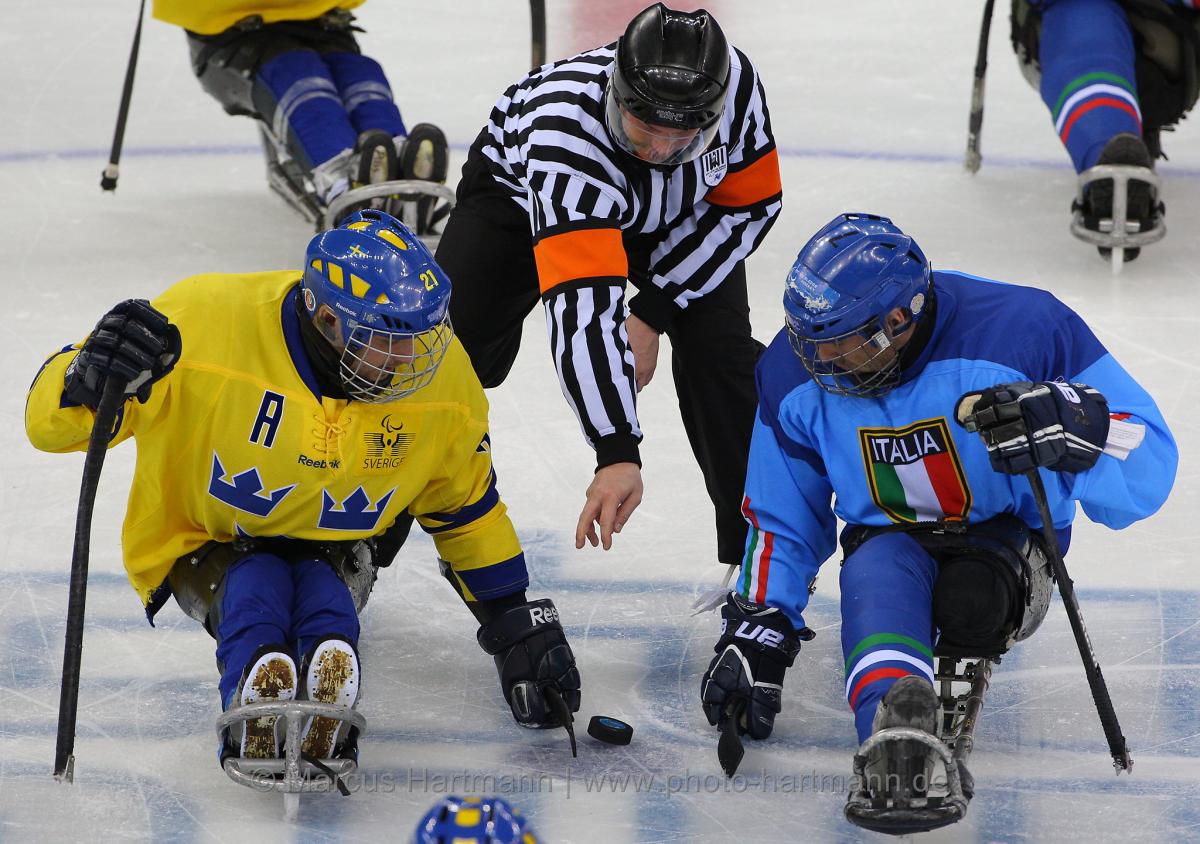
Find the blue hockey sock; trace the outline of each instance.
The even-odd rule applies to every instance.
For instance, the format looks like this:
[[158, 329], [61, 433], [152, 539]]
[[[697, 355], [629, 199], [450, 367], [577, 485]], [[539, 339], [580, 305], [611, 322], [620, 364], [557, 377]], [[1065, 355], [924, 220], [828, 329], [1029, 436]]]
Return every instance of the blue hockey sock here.
[[228, 708], [242, 676], [251, 658], [264, 645], [280, 644], [289, 642], [293, 599], [293, 583], [289, 564], [277, 556], [256, 552], [232, 564], [226, 574], [218, 598], [219, 604], [215, 630], [218, 645], [216, 652], [218, 666], [222, 673], [219, 686], [223, 707]]
[[914, 539], [903, 533], [889, 533], [872, 538], [862, 545], [845, 562], [841, 570], [842, 644], [845, 660], [847, 701], [854, 712], [859, 743], [871, 735], [874, 716], [879, 702], [899, 677], [914, 674], [933, 680], [932, 642], [933, 638], [932, 593], [938, 565]]
[[355, 146], [358, 134], [350, 120], [329, 70], [318, 54], [310, 50], [298, 50], [281, 54], [263, 65], [256, 76], [256, 85], [269, 95], [264, 98], [274, 103], [274, 110], [262, 110], [269, 120], [276, 137], [286, 139], [289, 148], [300, 163], [310, 170]]
[[322, 57], [327, 65], [350, 120], [358, 134], [370, 130], [382, 130], [394, 137], [407, 135], [407, 131], [382, 67], [374, 59], [358, 54], [346, 52], [325, 53]]
[[1142, 134], [1141, 113], [1136, 91], [1134, 44], [1128, 19], [1118, 0], [1059, 0], [1046, 8], [1043, 16], [1039, 50], [1042, 69], [1041, 94], [1051, 113], [1055, 129], [1068, 151], [1077, 172], [1082, 172], [1095, 164], [1105, 144], [1117, 133]]

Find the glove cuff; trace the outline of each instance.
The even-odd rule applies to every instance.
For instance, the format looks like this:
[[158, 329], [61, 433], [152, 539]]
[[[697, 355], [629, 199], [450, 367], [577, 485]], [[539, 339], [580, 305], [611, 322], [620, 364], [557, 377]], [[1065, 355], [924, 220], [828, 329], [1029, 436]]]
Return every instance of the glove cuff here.
[[740, 649], [757, 653], [786, 667], [791, 667], [801, 647], [801, 640], [810, 640], [814, 636], [807, 627], [798, 632], [788, 617], [778, 608], [758, 604], [731, 592], [722, 611], [722, 634], [714, 650], [719, 654], [731, 643], [737, 645]]
[[540, 599], [525, 603], [510, 609], [480, 627], [477, 632], [477, 640], [480, 646], [487, 654], [495, 656], [507, 650], [516, 644], [534, 635], [550, 630], [562, 630], [557, 609], [550, 599]]

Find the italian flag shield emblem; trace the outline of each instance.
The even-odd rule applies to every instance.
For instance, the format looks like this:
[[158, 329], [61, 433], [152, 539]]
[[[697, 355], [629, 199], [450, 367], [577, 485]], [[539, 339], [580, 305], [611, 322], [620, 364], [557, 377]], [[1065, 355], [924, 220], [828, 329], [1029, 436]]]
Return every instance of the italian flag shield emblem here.
[[859, 428], [861, 449], [873, 500], [895, 523], [906, 523], [941, 520], [956, 521], [965, 520], [971, 505], [971, 496], [945, 417], [921, 421], [900, 429], [880, 428]]

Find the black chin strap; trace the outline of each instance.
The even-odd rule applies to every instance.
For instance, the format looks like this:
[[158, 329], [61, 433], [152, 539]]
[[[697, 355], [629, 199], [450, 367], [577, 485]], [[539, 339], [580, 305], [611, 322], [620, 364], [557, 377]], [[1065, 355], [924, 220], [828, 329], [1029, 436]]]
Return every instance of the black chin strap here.
[[302, 297], [298, 295], [295, 298], [295, 310], [299, 325], [303, 347], [322, 395], [328, 397], [346, 400], [348, 396], [340, 379], [340, 355], [319, 331], [302, 304]]

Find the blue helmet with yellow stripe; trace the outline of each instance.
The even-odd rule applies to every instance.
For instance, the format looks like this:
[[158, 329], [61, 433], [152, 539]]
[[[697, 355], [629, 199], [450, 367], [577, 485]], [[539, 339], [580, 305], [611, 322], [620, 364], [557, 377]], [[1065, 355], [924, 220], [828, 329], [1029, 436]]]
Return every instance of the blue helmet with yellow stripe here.
[[412, 844], [450, 844], [455, 841], [461, 844], [538, 844], [538, 840], [528, 820], [505, 800], [495, 797], [467, 797], [449, 796], [439, 801], [419, 822], [411, 840]]
[[301, 293], [304, 307], [326, 339], [342, 354], [338, 373], [350, 398], [361, 401], [380, 402], [403, 398], [431, 381], [452, 336], [448, 314], [451, 283], [424, 244], [405, 226], [389, 214], [376, 210], [364, 210], [348, 216], [337, 228], [317, 234], [308, 245]]

